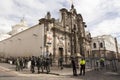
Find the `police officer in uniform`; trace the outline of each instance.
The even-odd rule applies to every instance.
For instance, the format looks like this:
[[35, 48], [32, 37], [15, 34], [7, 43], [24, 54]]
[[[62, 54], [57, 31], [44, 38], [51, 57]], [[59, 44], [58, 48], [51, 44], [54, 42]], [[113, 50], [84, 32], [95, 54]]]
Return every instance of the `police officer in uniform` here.
[[38, 70], [38, 74], [41, 72], [39, 71], [40, 69], [40, 59], [41, 58], [37, 57], [36, 64]]
[[61, 71], [63, 68], [63, 58], [61, 56], [58, 61], [59, 67], [60, 65]]
[[46, 58], [46, 67], [47, 75], [50, 71], [50, 59], [48, 58]]
[[76, 65], [75, 58], [71, 57], [71, 61], [73, 70], [73, 76], [77, 76], [77, 72]]
[[35, 64], [35, 60], [34, 56], [32, 56], [31, 63], [31, 72], [34, 73], [36, 71], [34, 70]]
[[80, 75], [83, 75], [81, 74], [85, 75], [85, 66], [86, 62], [84, 58], [83, 57], [80, 61], [80, 67], [81, 65], [80, 70]]

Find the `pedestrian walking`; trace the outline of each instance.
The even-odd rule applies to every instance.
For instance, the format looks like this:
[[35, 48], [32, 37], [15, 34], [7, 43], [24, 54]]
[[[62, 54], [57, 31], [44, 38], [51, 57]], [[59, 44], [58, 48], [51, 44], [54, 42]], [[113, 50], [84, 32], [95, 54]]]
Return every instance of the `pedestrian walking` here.
[[83, 57], [80, 61], [80, 75], [85, 75], [85, 66], [86, 62], [84, 58]]

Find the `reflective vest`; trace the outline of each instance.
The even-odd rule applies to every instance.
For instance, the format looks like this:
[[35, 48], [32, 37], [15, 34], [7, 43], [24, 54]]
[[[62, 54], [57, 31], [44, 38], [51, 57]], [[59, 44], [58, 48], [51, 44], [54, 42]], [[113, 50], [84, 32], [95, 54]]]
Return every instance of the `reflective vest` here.
[[86, 61], [84, 60], [80, 60], [80, 65], [85, 65], [86, 63]]
[[100, 62], [104, 62], [105, 60], [106, 59], [102, 58], [101, 57]]

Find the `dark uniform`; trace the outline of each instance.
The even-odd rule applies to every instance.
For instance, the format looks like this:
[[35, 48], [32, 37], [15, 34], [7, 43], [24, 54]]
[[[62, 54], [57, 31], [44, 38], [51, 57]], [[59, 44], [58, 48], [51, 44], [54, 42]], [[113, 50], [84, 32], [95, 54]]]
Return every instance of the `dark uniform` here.
[[51, 52], [49, 56], [50, 61], [50, 65], [52, 68], [52, 56]]
[[73, 58], [72, 57], [72, 62], [71, 60], [73, 71], [73, 75], [76, 76], [77, 76], [77, 72], [75, 59]]
[[59, 58], [59, 62], [58, 60], [59, 64], [60, 68], [61, 67], [62, 70], [63, 68], [63, 58]]
[[20, 70], [23, 70], [23, 64], [24, 66], [23, 59], [23, 58], [20, 58]]
[[48, 57], [46, 60], [46, 67], [47, 75], [50, 71], [50, 59]]
[[34, 73], [36, 71], [34, 70], [35, 64], [35, 59], [36, 58], [32, 57], [31, 62], [31, 72]]
[[101, 58], [100, 61], [100, 66], [103, 67], [104, 67], [104, 60], [105, 62], [104, 58]]
[[40, 73], [40, 69], [41, 69], [43, 73], [43, 69], [42, 60], [40, 57], [38, 57], [36, 63], [37, 63], [38, 73]]
[[104, 60], [105, 62], [104, 58], [100, 58], [100, 69], [102, 70], [104, 66]]

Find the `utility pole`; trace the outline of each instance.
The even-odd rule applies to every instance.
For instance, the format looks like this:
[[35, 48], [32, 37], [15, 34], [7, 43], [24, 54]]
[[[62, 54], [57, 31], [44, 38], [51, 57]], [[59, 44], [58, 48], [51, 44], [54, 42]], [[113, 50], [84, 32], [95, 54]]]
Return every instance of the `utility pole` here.
[[119, 54], [118, 47], [117, 38], [113, 38], [115, 39], [115, 41], [116, 53], [117, 53], [116, 58], [117, 60], [119, 58]]

